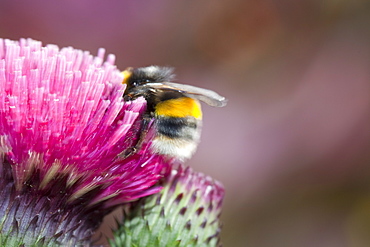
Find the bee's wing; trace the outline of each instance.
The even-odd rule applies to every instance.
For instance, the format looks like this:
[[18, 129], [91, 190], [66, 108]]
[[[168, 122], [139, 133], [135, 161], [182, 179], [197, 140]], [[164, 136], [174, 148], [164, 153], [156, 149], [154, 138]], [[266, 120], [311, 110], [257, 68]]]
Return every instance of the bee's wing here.
[[197, 99], [206, 103], [211, 106], [220, 107], [222, 107], [226, 105], [227, 101], [228, 100], [224, 97], [211, 90], [201, 88], [189, 85], [181, 84], [170, 82], [163, 82], [159, 83], [147, 83], [146, 86], [149, 86], [156, 89], [169, 90], [177, 91], [182, 93], [187, 96], [190, 97]]

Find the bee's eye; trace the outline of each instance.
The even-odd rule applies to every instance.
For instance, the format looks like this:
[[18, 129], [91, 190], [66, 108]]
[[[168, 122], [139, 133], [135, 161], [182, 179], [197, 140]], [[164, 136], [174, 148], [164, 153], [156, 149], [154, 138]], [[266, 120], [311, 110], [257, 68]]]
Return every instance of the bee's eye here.
[[141, 86], [139, 85], [144, 85], [144, 84], [152, 82], [152, 80], [143, 78], [144, 79], [137, 79], [131, 82], [131, 86], [134, 87]]

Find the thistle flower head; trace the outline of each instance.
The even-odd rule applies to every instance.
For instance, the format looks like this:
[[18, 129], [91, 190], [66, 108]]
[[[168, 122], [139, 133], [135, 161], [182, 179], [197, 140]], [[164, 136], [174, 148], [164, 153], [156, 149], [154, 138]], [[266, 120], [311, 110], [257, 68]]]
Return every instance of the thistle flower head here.
[[203, 174], [195, 172], [189, 167], [185, 168], [181, 166], [177, 169], [173, 169], [171, 174], [163, 182], [164, 188], [160, 193], [143, 198], [127, 207], [125, 214], [124, 221], [115, 233], [115, 238], [112, 242], [112, 246], [120, 247], [123, 246], [137, 246], [168, 247], [172, 246], [185, 247], [209, 247], [220, 246], [220, 230], [221, 224], [219, 219], [224, 195], [224, 189], [222, 184]]
[[[56, 212], [66, 210], [68, 214], [88, 211], [101, 215], [95, 220], [78, 218], [77, 222], [84, 221], [97, 222], [116, 205], [158, 192], [161, 187], [153, 187], [166, 171], [167, 165], [160, 156], [151, 153], [149, 148], [152, 136], [148, 135], [141, 151], [125, 159], [118, 157], [121, 152], [133, 146], [139, 136], [141, 117], [146, 108], [146, 101], [141, 98], [131, 102], [124, 102], [122, 98], [124, 87], [121, 74], [114, 64], [115, 57], [111, 54], [104, 63], [104, 49], [99, 50], [98, 56], [94, 57], [88, 53], [70, 47], [61, 49], [54, 45], [42, 46], [41, 42], [28, 39], [13, 41], [0, 39], [0, 175], [1, 179], [0, 188], [1, 195], [10, 200], [2, 204], [2, 213], [13, 207], [12, 198], [26, 196], [27, 205], [34, 208], [46, 206], [38, 203], [43, 200], [49, 200], [47, 208], [55, 210], [49, 215], [59, 219]], [[39, 225], [40, 219], [30, 213], [27, 226], [21, 226], [19, 218], [3, 220], [1, 231], [9, 230], [16, 219], [18, 232], [32, 224]], [[45, 235], [46, 237], [70, 230], [72, 236], [78, 230], [62, 225], [57, 225], [54, 232]]]

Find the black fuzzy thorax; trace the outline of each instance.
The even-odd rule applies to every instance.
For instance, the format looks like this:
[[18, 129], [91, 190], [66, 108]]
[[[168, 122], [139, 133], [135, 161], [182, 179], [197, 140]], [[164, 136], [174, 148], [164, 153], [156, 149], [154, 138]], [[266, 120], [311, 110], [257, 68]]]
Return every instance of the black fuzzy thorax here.
[[129, 79], [129, 83], [131, 83], [135, 82], [139, 85], [151, 82], [162, 82], [171, 81], [174, 79], [173, 68], [167, 67], [152, 66], [148, 67], [136, 68], [132, 69], [132, 73]]

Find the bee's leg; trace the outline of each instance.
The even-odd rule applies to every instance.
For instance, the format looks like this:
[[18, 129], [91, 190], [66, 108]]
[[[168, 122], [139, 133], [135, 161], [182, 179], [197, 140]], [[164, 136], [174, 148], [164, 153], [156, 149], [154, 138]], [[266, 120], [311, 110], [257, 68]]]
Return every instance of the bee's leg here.
[[144, 115], [143, 118], [139, 131], [140, 134], [137, 142], [134, 146], [127, 149], [118, 155], [121, 158], [125, 159], [136, 153], [141, 149], [142, 145], [145, 140], [147, 134], [149, 130], [149, 124], [151, 120], [151, 117], [148, 115]]

